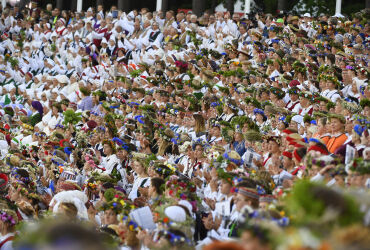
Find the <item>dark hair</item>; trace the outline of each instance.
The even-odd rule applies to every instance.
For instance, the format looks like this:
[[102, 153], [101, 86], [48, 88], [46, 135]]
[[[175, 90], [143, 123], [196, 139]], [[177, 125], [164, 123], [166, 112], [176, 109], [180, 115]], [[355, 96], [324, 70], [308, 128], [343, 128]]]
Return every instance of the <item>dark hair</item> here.
[[306, 154], [307, 152], [307, 148], [303, 147], [296, 149], [296, 151], [300, 158], [303, 159], [303, 158]]
[[331, 64], [334, 64], [335, 62], [335, 55], [331, 54], [329, 54], [325, 57], [329, 60], [330, 60]]
[[163, 189], [162, 187], [165, 183], [164, 179], [163, 179], [159, 177], [154, 177], [152, 178], [151, 179], [151, 185], [154, 187], [157, 194], [162, 195], [163, 193]]
[[322, 117], [319, 119], [319, 123], [320, 122], [325, 126], [327, 123], [327, 117]]

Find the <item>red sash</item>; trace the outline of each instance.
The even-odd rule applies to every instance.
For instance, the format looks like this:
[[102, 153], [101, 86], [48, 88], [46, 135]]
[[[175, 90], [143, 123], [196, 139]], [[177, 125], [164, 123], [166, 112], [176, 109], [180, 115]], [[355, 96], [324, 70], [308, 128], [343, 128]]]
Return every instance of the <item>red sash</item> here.
[[294, 108], [299, 102], [300, 101], [297, 101], [293, 104], [292, 105], [289, 109], [288, 106], [291, 102], [292, 101], [289, 101], [286, 106], [286, 108], [290, 111], [292, 111]]
[[3, 246], [3, 245], [9, 241], [12, 241], [14, 238], [14, 236], [10, 236], [8, 237], [0, 243], [0, 250]]

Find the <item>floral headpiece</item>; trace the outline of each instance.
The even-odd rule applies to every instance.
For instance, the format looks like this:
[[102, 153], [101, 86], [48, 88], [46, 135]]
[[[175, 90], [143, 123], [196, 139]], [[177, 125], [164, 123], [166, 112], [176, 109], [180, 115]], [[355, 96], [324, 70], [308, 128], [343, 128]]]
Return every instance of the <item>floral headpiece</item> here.
[[192, 244], [192, 243], [189, 239], [184, 236], [180, 236], [170, 232], [171, 231], [165, 230], [163, 230], [159, 232], [159, 235], [163, 236], [173, 245], [175, 245], [179, 243], [185, 243], [191, 246]]
[[130, 231], [139, 231], [141, 229], [139, 225], [128, 217], [129, 216], [124, 216], [122, 219], [123, 223], [127, 226]]
[[116, 150], [116, 148], [114, 142], [111, 140], [104, 139], [102, 144], [105, 145], [103, 144], [108, 144], [111, 148], [114, 153]]
[[180, 179], [176, 176], [171, 176], [169, 180], [166, 183], [166, 188], [169, 189], [169, 194], [172, 196], [174, 196], [181, 199], [187, 199], [187, 193], [195, 193], [196, 189], [196, 185], [194, 183], [190, 182], [186, 182]]
[[188, 68], [188, 64], [186, 62], [180, 61], [176, 61], [175, 63], [176, 67], [183, 68], [183, 69], [187, 69]]
[[130, 204], [128, 200], [125, 200], [117, 194], [116, 194], [112, 200], [104, 204], [101, 209], [104, 211], [107, 210], [111, 209], [115, 211], [117, 214], [122, 213], [128, 215], [131, 210], [134, 209], [135, 209], [135, 205]]
[[164, 163], [163, 165], [158, 165], [154, 167], [156, 172], [157, 172], [163, 175], [168, 176], [169, 176], [175, 173], [177, 169], [175, 169], [177, 168], [168, 163]]
[[5, 211], [3, 209], [0, 213], [0, 217], [1, 221], [5, 222], [3, 223], [8, 223], [13, 226], [16, 224], [16, 221], [14, 217]]

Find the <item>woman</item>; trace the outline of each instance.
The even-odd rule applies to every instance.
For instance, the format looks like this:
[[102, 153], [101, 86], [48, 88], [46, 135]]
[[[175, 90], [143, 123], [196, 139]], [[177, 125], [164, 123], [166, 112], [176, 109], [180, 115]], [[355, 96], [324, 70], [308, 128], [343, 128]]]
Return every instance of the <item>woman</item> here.
[[176, 71], [177, 75], [176, 75], [174, 80], [182, 82], [190, 80], [190, 78], [188, 74], [186, 73], [188, 68], [188, 63], [187, 63], [183, 61], [176, 61], [175, 63], [176, 67]]
[[197, 139], [198, 138], [202, 136], [207, 134], [206, 129], [205, 122], [206, 124], [205, 120], [201, 114], [195, 113], [194, 115], [193, 113], [194, 123], [194, 131], [196, 135]]
[[241, 156], [245, 153], [246, 150], [245, 145], [245, 141], [243, 137], [242, 131], [239, 129], [234, 132], [234, 140], [232, 144], [232, 148]]
[[15, 234], [15, 227], [17, 223], [18, 222], [16, 213], [14, 211], [7, 209], [2, 209], [0, 212], [0, 227], [1, 235], [2, 235], [0, 239], [0, 249], [13, 249], [13, 242], [12, 244]]
[[330, 137], [330, 135], [327, 131], [327, 127], [326, 129], [327, 123], [327, 118], [325, 117], [323, 117], [318, 120], [318, 127], [317, 132], [311, 137], [315, 138], [320, 139], [324, 142], [325, 145], [327, 143]]
[[133, 163], [132, 167], [136, 175], [135, 174], [133, 186], [131, 191], [129, 194], [128, 198], [132, 200], [133, 202], [136, 198], [140, 197], [140, 194], [139, 189], [149, 187], [150, 183], [150, 179], [146, 172], [146, 170], [143, 164], [140, 160], [137, 159], [133, 161]]
[[93, 105], [93, 100], [91, 96], [90, 97], [91, 92], [88, 88], [84, 87], [81, 87], [80, 89], [81, 99], [80, 103], [78, 105], [78, 109], [81, 109], [83, 111], [88, 110], [92, 110], [94, 106]]
[[345, 143], [348, 137], [347, 136], [344, 132], [345, 128], [345, 122], [346, 124], [345, 118], [340, 115], [335, 115], [333, 114], [330, 118], [330, 123], [332, 131], [331, 134], [330, 138], [326, 144], [327, 147], [330, 153], [334, 153], [337, 149]]
[[105, 169], [105, 173], [112, 176], [113, 177], [119, 179], [123, 184], [127, 183], [125, 170], [122, 167], [120, 161], [116, 155], [116, 149], [114, 143], [110, 140], [103, 140], [103, 151], [106, 156], [105, 158], [104, 156], [101, 166]]
[[163, 134], [160, 135], [158, 142], [158, 155], [163, 156], [167, 154], [174, 154], [178, 155], [178, 149], [176, 145], [173, 145], [172, 140], [174, 138], [174, 134], [172, 130], [168, 128], [164, 130]]
[[153, 177], [155, 178], [151, 178], [151, 183], [149, 187], [148, 193], [149, 199], [148, 203], [153, 207], [158, 206], [162, 197], [164, 191], [162, 187], [165, 183], [164, 179], [163, 179], [159, 177]]
[[201, 168], [205, 167], [207, 159], [205, 155], [204, 154], [204, 148], [202, 144], [200, 143], [195, 143], [193, 146], [193, 151], [190, 151], [190, 155], [189, 156], [190, 160], [188, 160], [183, 173], [191, 178], [193, 174], [193, 172], [197, 171], [199, 169], [203, 169]]
[[221, 115], [219, 120], [224, 120], [222, 121], [230, 122], [235, 115], [236, 117], [237, 111], [236, 105], [233, 104], [235, 103], [230, 103], [227, 105], [225, 105], [224, 110], [224, 114]]
[[43, 113], [43, 109], [42, 104], [38, 101], [32, 101], [31, 106], [32, 106], [31, 108], [33, 113], [28, 119], [27, 123], [34, 127], [36, 124], [42, 121]]

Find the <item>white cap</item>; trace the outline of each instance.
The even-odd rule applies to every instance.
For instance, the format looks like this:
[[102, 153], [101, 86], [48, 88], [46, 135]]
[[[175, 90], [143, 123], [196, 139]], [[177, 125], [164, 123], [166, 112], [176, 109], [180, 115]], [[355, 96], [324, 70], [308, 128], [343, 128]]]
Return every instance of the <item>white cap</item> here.
[[182, 200], [178, 202], [180, 205], [184, 206], [188, 209], [190, 214], [192, 214], [193, 207], [192, 206], [190, 202], [186, 200]]
[[32, 135], [27, 135], [29, 136], [24, 137], [21, 141], [23, 145], [28, 145], [32, 143]]
[[302, 16], [305, 17], [309, 17], [310, 18], [311, 17], [310, 13], [306, 13]]
[[101, 44], [106, 43], [104, 44], [108, 44], [108, 43], [105, 37], [104, 36], [101, 42]]
[[338, 13], [337, 13], [333, 16], [339, 18], [344, 18], [344, 16], [342, 14]]
[[164, 212], [166, 216], [168, 216], [170, 220], [177, 222], [184, 222], [186, 219], [186, 213], [184, 209], [182, 207], [178, 206], [170, 206], [166, 208]]
[[49, 111], [46, 115], [42, 117], [42, 121], [46, 126], [48, 124], [51, 118], [51, 111]]

